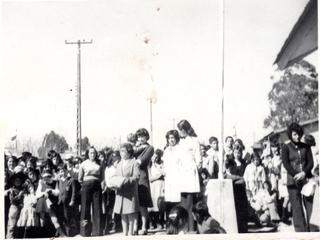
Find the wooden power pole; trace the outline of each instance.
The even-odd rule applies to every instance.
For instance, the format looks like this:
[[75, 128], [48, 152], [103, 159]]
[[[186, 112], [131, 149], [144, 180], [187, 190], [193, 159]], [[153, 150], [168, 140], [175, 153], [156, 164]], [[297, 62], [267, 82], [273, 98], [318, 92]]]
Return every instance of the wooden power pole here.
[[91, 44], [93, 43], [92, 39], [91, 41], [80, 40], [73, 42], [72, 42], [65, 40], [65, 44], [76, 44], [78, 45], [77, 62], [77, 81], [76, 88], [77, 108], [77, 136], [76, 147], [78, 156], [81, 156], [82, 151], [81, 146], [82, 131], [81, 122], [81, 44]]

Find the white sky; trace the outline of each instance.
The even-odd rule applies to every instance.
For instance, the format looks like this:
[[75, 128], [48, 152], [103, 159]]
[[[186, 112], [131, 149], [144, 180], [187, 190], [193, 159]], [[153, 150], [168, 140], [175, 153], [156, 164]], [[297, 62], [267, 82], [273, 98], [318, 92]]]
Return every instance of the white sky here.
[[[40, 139], [51, 130], [63, 135], [72, 146], [75, 142], [76, 130], [76, 101], [75, 94], [77, 45], [65, 45], [64, 40], [93, 39], [93, 44], [82, 46], [82, 136], [88, 136], [92, 144], [99, 147], [109, 144], [116, 138], [124, 140], [128, 133], [142, 127], [149, 129], [149, 107], [146, 99], [152, 74], [157, 95], [157, 101], [153, 107], [154, 131], [154, 142], [156, 147], [163, 147], [165, 140], [165, 133], [172, 128], [173, 123], [172, 118], [189, 120], [202, 140], [207, 141], [209, 136], [214, 135], [220, 138], [221, 80], [219, 42], [221, 12], [219, 0], [152, 0], [111, 0], [110, 1], [56, 2], [3, 2], [2, 9], [3, 82], [6, 90], [1, 93], [1, 104], [5, 111], [2, 125], [6, 126], [5, 139], [9, 140], [17, 129], [19, 139]], [[269, 109], [267, 95], [272, 85], [271, 75], [275, 74], [273, 63], [279, 51], [290, 31], [305, 7], [307, 0], [271, 0], [266, 1], [246, 0], [231, 1], [226, 0], [225, 65], [225, 135], [233, 135], [233, 126], [236, 126], [238, 137], [242, 138], [247, 146], [267, 132], [263, 127], [263, 119], [267, 116]], [[312, 63], [316, 64], [316, 55], [310, 57]], [[146, 45], [145, 38], [151, 39]]]

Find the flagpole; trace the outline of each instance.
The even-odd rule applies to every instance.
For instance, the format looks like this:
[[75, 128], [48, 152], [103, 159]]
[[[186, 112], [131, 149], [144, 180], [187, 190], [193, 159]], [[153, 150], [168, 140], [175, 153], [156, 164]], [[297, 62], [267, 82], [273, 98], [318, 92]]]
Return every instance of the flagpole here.
[[220, 131], [221, 145], [219, 162], [219, 166], [218, 179], [222, 180], [224, 177], [223, 178], [224, 166], [224, 31], [225, 33], [224, 24], [224, 0], [221, 0], [220, 2], [222, 10], [221, 13], [221, 31], [222, 31], [220, 35], [221, 48], [221, 133]]

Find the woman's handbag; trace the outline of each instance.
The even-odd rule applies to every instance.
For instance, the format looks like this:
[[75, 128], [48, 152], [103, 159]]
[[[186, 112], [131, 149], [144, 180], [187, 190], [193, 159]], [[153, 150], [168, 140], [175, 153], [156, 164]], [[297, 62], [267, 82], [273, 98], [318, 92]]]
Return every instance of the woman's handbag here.
[[110, 178], [109, 187], [113, 189], [120, 189], [122, 186], [125, 180], [125, 178], [121, 176], [113, 175], [115, 176], [113, 176]]

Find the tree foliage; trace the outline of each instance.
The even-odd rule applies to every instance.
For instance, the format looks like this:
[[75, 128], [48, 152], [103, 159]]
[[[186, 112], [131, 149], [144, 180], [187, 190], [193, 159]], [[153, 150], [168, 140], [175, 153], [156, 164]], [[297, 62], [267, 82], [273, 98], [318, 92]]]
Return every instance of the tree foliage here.
[[51, 150], [54, 150], [59, 153], [62, 153], [68, 150], [69, 146], [64, 137], [58, 134], [53, 131], [49, 132], [51, 133], [45, 135], [43, 139], [42, 144], [38, 150], [39, 157], [41, 158], [45, 158], [47, 157], [47, 153]]
[[314, 66], [306, 61], [302, 60], [285, 70], [279, 81], [275, 82], [271, 90], [268, 95], [268, 99], [270, 104], [270, 114], [264, 121], [264, 128], [271, 127], [274, 129], [285, 127], [292, 122], [299, 122], [318, 117], [318, 76]]

